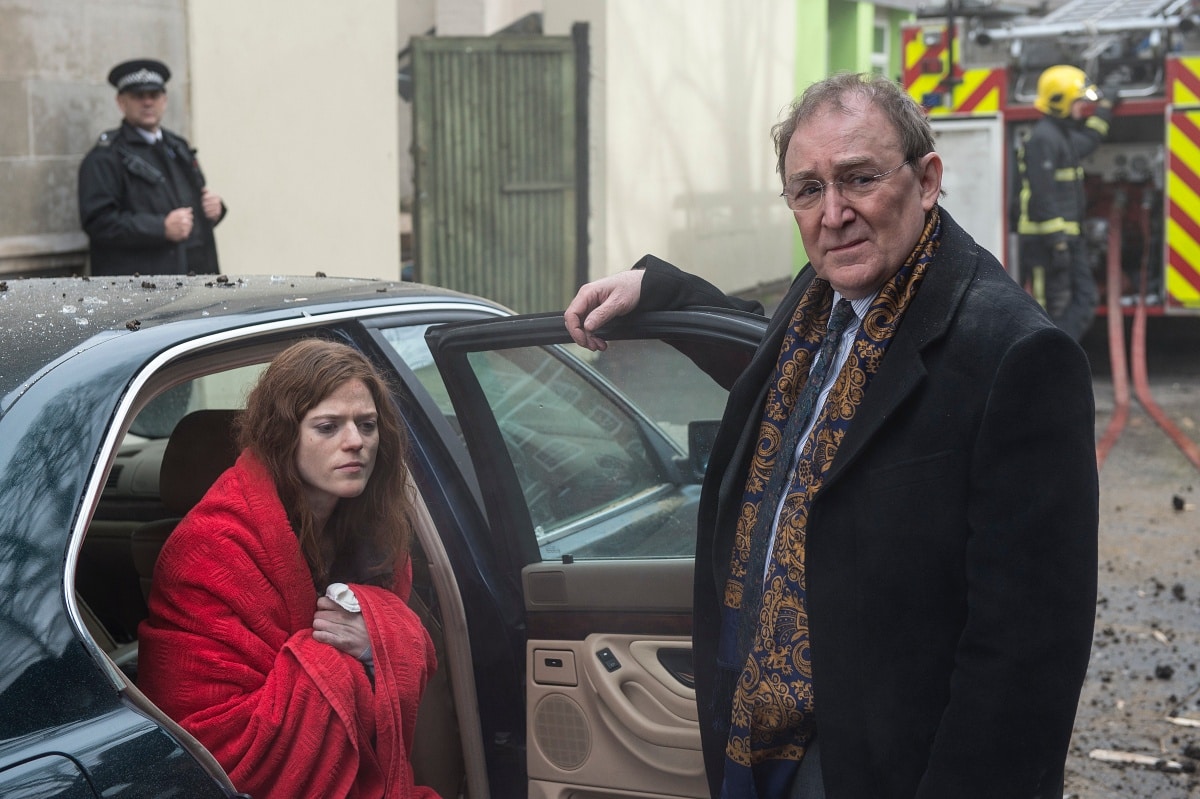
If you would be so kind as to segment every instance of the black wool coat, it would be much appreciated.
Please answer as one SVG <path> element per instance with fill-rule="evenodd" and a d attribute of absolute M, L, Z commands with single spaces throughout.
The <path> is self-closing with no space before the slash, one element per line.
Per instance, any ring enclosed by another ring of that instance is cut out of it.
<path fill-rule="evenodd" d="M 1092 641 L 1097 579 L 1098 486 L 1091 377 L 1085 354 L 943 209 L 941 244 L 874 377 L 811 509 L 807 532 L 807 592 L 816 719 L 826 791 L 831 799 L 1061 799 L 1065 758 Z M 731 695 L 714 677 L 722 600 L 738 513 L 767 388 L 788 321 L 814 272 L 810 266 L 800 273 L 774 315 L 758 352 L 733 386 L 712 455 L 700 506 L 695 574 L 694 653 L 704 756 L 714 797 L 721 783 Z M 640 308 L 648 310 L 702 305 L 746 308 L 703 281 L 649 257 Z"/>
<path fill-rule="evenodd" d="M 163 128 L 163 145 L 173 155 L 173 168 L 152 152 L 152 147 L 125 121 L 120 128 L 105 132 L 81 163 L 78 178 L 78 198 L 81 223 L 90 240 L 90 262 L 92 275 L 155 274 L 218 273 L 219 268 L 213 227 L 225 217 L 225 207 L 216 223 L 206 218 L 199 201 L 206 182 L 193 150 L 184 138 Z M 164 220 L 173 209 L 191 205 L 198 244 L 189 265 L 186 243 L 173 243 L 166 238 Z"/>

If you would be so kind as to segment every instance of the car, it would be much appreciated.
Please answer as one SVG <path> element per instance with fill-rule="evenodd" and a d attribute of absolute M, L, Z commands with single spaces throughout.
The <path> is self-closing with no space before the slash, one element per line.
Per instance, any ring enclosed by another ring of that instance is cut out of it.
<path fill-rule="evenodd" d="M 0 281 L 0 752 L 0 797 L 232 797 L 241 795 L 212 755 L 137 689 L 137 633 L 158 550 L 175 524 L 237 454 L 229 430 L 251 384 L 274 355 L 300 338 L 319 335 L 360 349 L 387 376 L 410 439 L 409 472 L 418 499 L 412 604 L 432 634 L 440 665 L 420 708 L 413 763 L 417 779 L 447 797 L 706 796 L 691 668 L 691 604 L 696 502 L 730 375 L 750 357 L 766 326 L 762 316 L 709 309 L 630 316 L 605 331 L 612 346 L 596 354 L 570 344 L 560 313 L 519 316 L 485 299 L 410 282 L 264 275 L 40 278 Z"/>

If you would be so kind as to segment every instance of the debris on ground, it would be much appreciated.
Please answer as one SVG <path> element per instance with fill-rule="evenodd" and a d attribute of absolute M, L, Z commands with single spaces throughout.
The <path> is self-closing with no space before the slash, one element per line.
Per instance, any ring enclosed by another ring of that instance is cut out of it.
<path fill-rule="evenodd" d="M 1078 799 L 1200 799 L 1200 676 L 1200 530 L 1196 523 L 1200 494 L 1197 471 L 1171 439 L 1135 404 L 1124 432 L 1100 469 L 1099 577 L 1093 648 L 1067 761 L 1063 796 Z M 1200 350 L 1200 320 L 1191 320 L 1186 329 L 1175 326 L 1149 337 L 1151 385 L 1157 402 L 1172 419 L 1200 419 L 1200 373 L 1195 356 Z M 1097 430 L 1103 431 L 1114 410 L 1114 394 L 1103 328 L 1085 343 L 1096 376 Z"/>
<path fill-rule="evenodd" d="M 1100 749 L 1094 749 L 1089 752 L 1089 757 L 1099 761 L 1123 765 L 1135 765 L 1169 773 L 1195 772 L 1195 763 L 1186 763 L 1161 757 L 1139 753 Z"/>

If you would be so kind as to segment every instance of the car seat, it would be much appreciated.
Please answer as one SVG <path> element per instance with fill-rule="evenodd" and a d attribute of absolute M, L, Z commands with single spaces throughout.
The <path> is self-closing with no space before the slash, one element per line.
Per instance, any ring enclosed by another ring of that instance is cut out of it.
<path fill-rule="evenodd" d="M 182 518 L 204 495 L 220 475 L 235 463 L 238 453 L 236 442 L 235 423 L 240 410 L 206 409 L 189 413 L 180 420 L 170 435 L 160 465 L 159 489 L 161 502 L 172 516 L 150 522 L 134 530 L 131 539 L 132 556 L 144 596 L 148 599 L 155 565 L 162 546 Z"/>

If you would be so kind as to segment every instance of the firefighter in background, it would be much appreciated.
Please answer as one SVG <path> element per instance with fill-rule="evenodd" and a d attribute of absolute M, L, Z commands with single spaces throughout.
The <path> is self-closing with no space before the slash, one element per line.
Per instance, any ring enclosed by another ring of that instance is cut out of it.
<path fill-rule="evenodd" d="M 1086 205 L 1083 170 L 1079 163 L 1107 137 L 1117 88 L 1106 86 L 1102 95 L 1081 69 L 1066 64 L 1047 68 L 1040 76 L 1034 106 L 1044 114 L 1017 152 L 1019 213 L 1016 226 L 1020 237 L 1020 260 L 1022 273 L 1034 276 L 1034 284 L 1044 286 L 1040 300 L 1056 325 L 1080 341 L 1093 320 L 1099 295 L 1080 232 Z M 1097 102 L 1094 114 L 1084 119 L 1087 102 Z"/>

